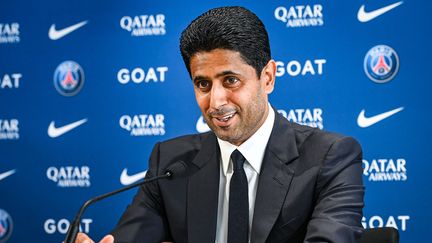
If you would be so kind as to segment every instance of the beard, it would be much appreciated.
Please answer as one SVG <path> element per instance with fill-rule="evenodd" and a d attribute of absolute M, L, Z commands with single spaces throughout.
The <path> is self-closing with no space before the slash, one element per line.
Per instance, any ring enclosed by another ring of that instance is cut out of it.
<path fill-rule="evenodd" d="M 255 133 L 261 126 L 264 123 L 267 110 L 267 101 L 262 97 L 261 92 L 259 92 L 254 102 L 248 102 L 243 108 L 243 109 L 237 106 L 231 107 L 222 106 L 217 109 L 209 110 L 204 116 L 207 124 L 219 139 L 229 142 L 235 145 L 239 145 L 245 141 Z M 223 117 L 234 112 L 234 116 L 229 119 L 235 119 L 232 124 L 225 127 L 215 125 L 212 120 L 216 117 Z"/>

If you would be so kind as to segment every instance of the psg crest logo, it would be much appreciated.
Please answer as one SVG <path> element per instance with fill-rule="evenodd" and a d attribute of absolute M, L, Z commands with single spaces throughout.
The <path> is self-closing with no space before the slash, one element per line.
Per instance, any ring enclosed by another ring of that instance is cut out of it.
<path fill-rule="evenodd" d="M 12 219 L 7 212 L 1 209 L 0 210 L 0 241 L 1 243 L 6 242 L 12 233 L 13 225 Z"/>
<path fill-rule="evenodd" d="M 64 61 L 57 67 L 54 73 L 54 85 L 59 93 L 65 96 L 73 96 L 77 94 L 83 86 L 84 82 L 84 74 L 83 70 L 80 65 L 73 61 Z"/>
<path fill-rule="evenodd" d="M 399 68 L 399 59 L 397 54 L 391 47 L 384 45 L 377 45 L 369 50 L 364 59 L 364 70 L 369 79 L 377 83 L 385 83 L 393 79 L 397 73 Z"/>

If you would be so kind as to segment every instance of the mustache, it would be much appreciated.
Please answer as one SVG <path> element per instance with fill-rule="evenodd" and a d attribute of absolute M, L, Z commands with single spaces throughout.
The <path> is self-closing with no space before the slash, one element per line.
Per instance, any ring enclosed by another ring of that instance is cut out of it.
<path fill-rule="evenodd" d="M 220 108 L 214 109 L 207 112 L 207 115 L 210 117 L 219 116 L 223 116 L 230 113 L 237 112 L 237 110 L 235 108 L 221 107 Z"/>

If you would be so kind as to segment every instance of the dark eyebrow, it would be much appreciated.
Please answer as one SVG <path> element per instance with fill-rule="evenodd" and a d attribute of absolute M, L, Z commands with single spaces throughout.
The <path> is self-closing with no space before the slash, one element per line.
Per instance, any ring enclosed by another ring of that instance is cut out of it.
<path fill-rule="evenodd" d="M 239 75 L 239 74 L 235 72 L 230 70 L 226 70 L 226 71 L 221 72 L 216 75 L 216 79 L 217 78 L 228 75 Z M 195 84 L 198 81 L 202 80 L 206 80 L 211 79 L 205 76 L 196 76 L 193 80 Z"/>
<path fill-rule="evenodd" d="M 224 71 L 216 75 L 216 77 L 219 77 L 229 75 L 238 75 L 240 74 L 233 72 L 235 71 L 227 70 L 225 71 Z"/>

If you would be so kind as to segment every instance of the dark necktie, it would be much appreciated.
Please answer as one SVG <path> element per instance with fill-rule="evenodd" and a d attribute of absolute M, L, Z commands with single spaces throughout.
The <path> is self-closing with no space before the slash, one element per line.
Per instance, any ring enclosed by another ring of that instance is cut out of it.
<path fill-rule="evenodd" d="M 248 243 L 249 214 L 248 191 L 248 183 L 246 175 L 243 167 L 245 160 L 242 154 L 236 149 L 231 155 L 231 159 L 233 163 L 233 174 L 230 183 L 229 201 L 228 224 L 228 243 Z"/>

